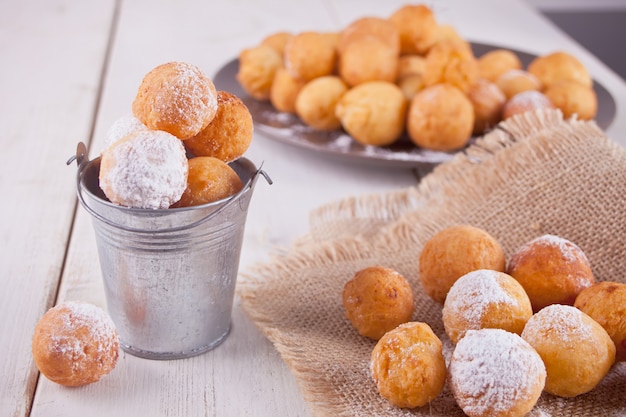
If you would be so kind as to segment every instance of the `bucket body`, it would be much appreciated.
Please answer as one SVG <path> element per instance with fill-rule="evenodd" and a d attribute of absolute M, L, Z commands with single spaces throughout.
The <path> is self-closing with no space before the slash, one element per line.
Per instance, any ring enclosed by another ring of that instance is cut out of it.
<path fill-rule="evenodd" d="M 128 208 L 109 203 L 98 185 L 100 160 L 96 159 L 80 164 L 77 183 L 80 202 L 92 217 L 109 314 L 117 327 L 122 348 L 130 354 L 151 359 L 174 359 L 194 356 L 212 349 L 224 340 L 229 333 L 233 300 L 247 211 L 259 171 L 245 157 L 230 164 L 244 183 L 242 191 L 231 197 L 217 202 L 194 207 L 158 210 Z"/>

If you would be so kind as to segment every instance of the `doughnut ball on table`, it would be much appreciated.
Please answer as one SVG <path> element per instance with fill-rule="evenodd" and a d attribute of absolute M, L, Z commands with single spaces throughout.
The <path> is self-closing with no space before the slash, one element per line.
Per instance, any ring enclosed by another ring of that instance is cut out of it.
<path fill-rule="evenodd" d="M 536 312 L 551 304 L 562 304 L 573 305 L 578 294 L 584 289 L 594 284 L 594 278 L 589 261 L 582 249 L 569 240 L 553 235 L 548 234 L 539 237 L 521 246 L 511 257 L 506 272 L 517 280 L 524 288 L 530 299 L 534 311 Z"/>
<path fill-rule="evenodd" d="M 472 135 L 475 119 L 473 105 L 467 96 L 457 88 L 449 84 L 437 84 L 426 88 L 418 92 L 412 99 L 409 106 L 406 125 L 409 137 L 416 145 L 426 149 L 446 151 L 456 150 L 465 147 Z"/>
<path fill-rule="evenodd" d="M 284 68 L 279 68 L 276 72 L 270 91 L 270 101 L 274 108 L 280 112 L 293 113 L 296 111 L 295 107 L 296 99 L 305 82 L 294 77 Z"/>
<path fill-rule="evenodd" d="M 626 361 L 626 284 L 615 282 L 599 282 L 581 291 L 575 301 L 574 306 L 587 314 L 605 329 L 615 344 L 617 361 Z"/>
<path fill-rule="evenodd" d="M 357 85 L 346 92 L 337 104 L 336 115 L 340 121 L 342 126 L 351 136 L 355 140 L 363 145 L 386 146 L 396 141 L 404 131 L 407 104 L 404 95 L 398 86 L 393 83 L 382 81 L 371 81 Z"/>
<path fill-rule="evenodd" d="M 36 325 L 32 343 L 32 351 L 34 360 L 37 367 L 47 378 L 56 383 L 67 386 L 78 386 L 96 382 L 113 370 L 117 363 L 119 355 L 119 338 L 116 328 L 108 315 L 101 309 L 94 305 L 80 302 L 65 302 L 52 308 L 45 313 Z"/>
<path fill-rule="evenodd" d="M 424 75 L 424 81 L 426 86 L 431 86 L 442 83 L 450 84 L 460 89 L 463 93 L 467 93 L 471 87 L 478 80 L 479 74 L 478 64 L 471 50 L 463 43 L 452 41 L 443 41 L 438 43 L 430 50 L 426 56 Z"/>
<path fill-rule="evenodd" d="M 445 360 L 442 351 L 442 344 L 440 340 L 426 323 L 416 322 L 410 322 L 401 325 L 385 334 L 377 343 L 372 352 L 370 362 L 370 371 L 380 394 L 395 406 L 405 408 L 414 408 L 424 406 L 436 398 L 442 392 L 447 376 Z"/>
<path fill-rule="evenodd" d="M 277 32 L 269 35 L 262 39 L 259 45 L 265 46 L 269 46 L 273 48 L 281 56 L 283 56 L 286 44 L 293 36 L 293 34 L 288 32 Z"/>
<path fill-rule="evenodd" d="M 143 130 L 149 130 L 139 119 L 132 115 L 125 115 L 114 121 L 107 131 L 106 137 L 105 148 L 109 147 L 114 143 L 128 135 L 136 131 Z"/>
<path fill-rule="evenodd" d="M 487 232 L 477 227 L 469 225 L 455 225 L 441 230 L 431 237 L 424 245 L 419 258 L 419 276 L 422 287 L 429 296 L 442 305 L 452 285 L 462 276 L 470 272 L 481 269 L 487 269 L 504 272 L 505 266 L 505 254 L 499 242 Z"/>
<path fill-rule="evenodd" d="M 522 286 L 512 277 L 505 273 L 498 271 L 482 269 L 470 272 L 459 278 L 451 288 L 447 295 L 443 309 L 443 322 L 446 333 L 455 344 L 470 330 L 478 330 L 484 328 L 496 328 L 505 330 L 512 333 L 521 334 L 526 323 L 533 313 L 530 301 Z"/>
<path fill-rule="evenodd" d="M 285 67 L 294 77 L 305 81 L 309 81 L 316 78 L 332 74 L 336 68 L 337 55 L 335 41 L 328 35 L 320 32 L 309 31 L 296 34 L 288 41 L 285 47 L 284 58 Z"/>
<path fill-rule="evenodd" d="M 591 120 L 596 116 L 597 110 L 597 97 L 593 88 L 586 86 L 574 81 L 566 81 L 568 80 L 555 83 L 548 87 L 544 93 L 556 108 L 562 110 L 564 118 L 569 118 L 575 115 L 582 120 Z"/>
<path fill-rule="evenodd" d="M 586 314 L 575 307 L 565 305 L 555 304 L 544 308 L 532 316 L 527 323 L 521 335 L 537 352 L 542 358 L 547 370 L 547 376 L 545 388 L 546 392 L 562 397 L 573 397 L 590 391 L 598 385 L 613 365 L 615 358 L 615 345 L 605 330 L 599 324 Z"/>
<path fill-rule="evenodd" d="M 511 117 L 531 111 L 535 111 L 541 109 L 551 109 L 556 108 L 547 96 L 539 91 L 529 90 L 517 94 L 507 101 L 504 105 L 502 113 L 502 119 L 505 120 Z"/>
<path fill-rule="evenodd" d="M 344 51 L 340 54 L 338 72 L 342 79 L 350 86 L 354 86 L 364 82 L 377 80 L 391 82 L 395 82 L 398 70 L 398 56 L 396 52 L 384 42 L 375 37 L 362 37 L 364 38 L 354 40 L 345 46 Z"/>
<path fill-rule="evenodd" d="M 541 88 L 541 83 L 535 76 L 521 69 L 512 69 L 503 73 L 496 79 L 495 83 L 502 91 L 508 99 L 509 99 L 521 92 L 533 90 L 539 91 Z"/>
<path fill-rule="evenodd" d="M 113 203 L 128 207 L 156 209 L 166 209 L 172 204 L 179 200 L 186 187 L 188 166 L 186 152 L 182 141 L 167 132 L 155 130 L 148 130 L 135 132 L 120 140 L 102 152 L 99 176 L 99 184 L 106 197 Z"/>
<path fill-rule="evenodd" d="M 480 77 L 492 82 L 496 82 L 500 76 L 510 70 L 522 70 L 522 63 L 518 56 L 512 51 L 505 49 L 497 49 L 488 52 L 478 58 L 479 75 Z"/>
<path fill-rule="evenodd" d="M 158 66 L 145 75 L 141 83 L 137 94 L 132 104 L 132 112 L 143 124 L 152 129 L 165 131 L 183 140 L 196 134 L 210 123 L 217 111 L 217 93 L 213 82 L 196 66 L 183 62 L 171 62 Z"/>
<path fill-rule="evenodd" d="M 270 92 L 273 80 L 277 70 L 283 66 L 283 60 L 281 55 L 272 47 L 264 45 L 259 46 L 242 50 L 239 55 L 239 66 L 236 78 L 244 91 L 256 100 L 268 100 L 270 96 Z"/>
<path fill-rule="evenodd" d="M 503 109 L 506 102 L 506 98 L 503 92 L 493 83 L 484 79 L 479 79 L 470 89 L 467 94 L 468 97 L 473 106 L 475 119 L 474 122 L 473 133 L 477 135 L 483 133 L 492 128 L 501 121 Z"/>
<path fill-rule="evenodd" d="M 518 335 L 501 329 L 469 330 L 466 336 L 455 346 L 449 365 L 449 386 L 458 405 L 469 417 L 522 417 L 531 411 L 539 399 L 546 381 L 546 370 L 542 359 L 532 347 Z"/>
<path fill-rule="evenodd" d="M 300 91 L 296 99 L 295 106 L 296 113 L 305 124 L 315 129 L 325 131 L 339 129 L 341 125 L 340 121 L 335 113 L 337 104 L 348 90 L 348 87 L 340 77 L 334 76 L 324 76 L 312 80 L 305 84 Z"/>
<path fill-rule="evenodd" d="M 231 162 L 242 156 L 249 147 L 253 138 L 253 122 L 252 117 L 246 105 L 237 97 L 231 93 L 223 91 L 218 91 L 218 111 L 212 122 L 198 134 L 184 142 L 185 147 L 196 156 L 210 156 L 220 159 L 225 162 Z"/>
<path fill-rule="evenodd" d="M 372 266 L 358 271 L 353 278 L 345 283 L 342 294 L 342 300 L 346 315 L 352 325 L 356 328 L 360 335 L 376 340 L 380 339 L 384 334 L 401 324 L 409 321 L 414 311 L 414 299 L 411 287 L 404 277 L 394 270 L 380 266 Z"/>
<path fill-rule="evenodd" d="M 562 51 L 558 51 L 553 53 L 535 58 L 527 67 L 528 72 L 532 74 L 539 79 L 544 88 L 546 88 L 557 82 L 565 80 L 575 81 L 592 88 L 593 82 L 585 66 L 577 58 L 570 54 Z"/>
<path fill-rule="evenodd" d="M 405 5 L 398 9 L 389 17 L 389 21 L 395 26 L 400 35 L 400 46 L 401 54 L 425 54 L 438 39 L 438 24 L 434 14 L 430 8 L 424 5 Z"/>
<path fill-rule="evenodd" d="M 234 170 L 227 164 L 221 160 L 213 157 L 204 156 L 191 158 L 188 162 L 189 167 L 188 174 L 187 186 L 179 201 L 172 206 L 174 208 L 186 207 L 210 203 L 230 197 L 240 191 L 243 187 L 242 181 Z"/>
<path fill-rule="evenodd" d="M 377 17 L 363 17 L 354 21 L 341 31 L 339 38 L 337 47 L 339 54 L 343 54 L 347 46 L 353 41 L 369 37 L 375 38 L 379 40 L 389 47 L 397 57 L 400 53 L 400 34 L 394 25 L 388 20 Z"/>

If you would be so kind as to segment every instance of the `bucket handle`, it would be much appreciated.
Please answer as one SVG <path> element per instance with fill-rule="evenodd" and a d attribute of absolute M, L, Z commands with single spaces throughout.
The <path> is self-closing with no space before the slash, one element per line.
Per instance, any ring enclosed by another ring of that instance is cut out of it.
<path fill-rule="evenodd" d="M 133 228 L 119 225 L 102 216 L 89 206 L 85 200 L 80 184 L 84 170 L 88 163 L 86 146 L 83 142 L 79 142 L 77 146 L 76 154 L 70 157 L 66 163 L 69 167 L 75 160 L 78 166 L 77 179 L 77 196 L 82 206 L 94 217 L 100 221 L 112 227 L 120 229 L 125 231 L 137 233 L 161 233 L 174 232 L 191 228 L 198 226 L 216 216 L 230 206 L 234 202 L 239 200 L 239 197 L 249 189 L 253 190 L 260 173 L 268 184 L 272 185 L 273 181 L 265 171 L 261 169 L 263 164 L 252 175 L 250 179 L 239 192 L 229 197 L 227 201 L 220 207 L 206 216 L 193 222 L 183 226 L 146 232 L 146 230 Z"/>

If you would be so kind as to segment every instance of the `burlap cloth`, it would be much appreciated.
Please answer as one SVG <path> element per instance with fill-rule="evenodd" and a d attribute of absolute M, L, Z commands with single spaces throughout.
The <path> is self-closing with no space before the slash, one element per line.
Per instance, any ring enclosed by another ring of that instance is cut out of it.
<path fill-rule="evenodd" d="M 626 281 L 626 209 L 626 150 L 606 137 L 594 122 L 564 121 L 559 111 L 523 115 L 503 123 L 453 160 L 438 167 L 413 188 L 384 194 L 355 197 L 322 207 L 311 214 L 311 231 L 288 250 L 276 256 L 272 261 L 242 273 L 237 288 L 245 311 L 275 346 L 295 376 L 314 416 L 464 416 L 447 387 L 439 397 L 426 406 L 411 410 L 396 408 L 379 395 L 369 373 L 369 358 L 375 342 L 359 336 L 344 316 L 341 295 L 344 283 L 359 269 L 377 264 L 396 269 L 408 279 L 415 293 L 416 309 L 413 320 L 427 322 L 444 343 L 444 353 L 449 361 L 453 346 L 445 334 L 441 318 L 441 306 L 430 300 L 421 289 L 418 277 L 418 258 L 423 244 L 437 231 L 454 224 L 471 224 L 485 229 L 499 240 L 508 256 L 522 244 L 544 233 L 555 234 L 573 241 L 583 249 L 591 262 L 596 280 Z M 626 416 L 626 363 L 618 363 L 593 391 L 572 399 L 560 398 L 544 393 L 530 416 Z"/>

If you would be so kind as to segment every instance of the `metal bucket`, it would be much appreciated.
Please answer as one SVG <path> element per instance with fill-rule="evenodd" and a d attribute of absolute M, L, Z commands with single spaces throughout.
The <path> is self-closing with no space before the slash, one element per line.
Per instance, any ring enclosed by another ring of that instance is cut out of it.
<path fill-rule="evenodd" d="M 269 176 L 244 157 L 230 164 L 240 177 L 244 185 L 242 190 L 234 196 L 212 203 L 193 207 L 161 210 L 127 208 L 108 202 L 98 184 L 100 158 L 86 162 L 86 148 L 80 143 L 75 157 L 79 166 L 77 178 L 77 194 L 82 205 L 92 216 L 109 314 L 117 327 L 122 348 L 132 355 L 152 359 L 176 359 L 194 356 L 210 350 L 222 342 L 229 333 L 233 300 L 247 211 L 256 181 L 261 173 L 271 185 Z"/>

